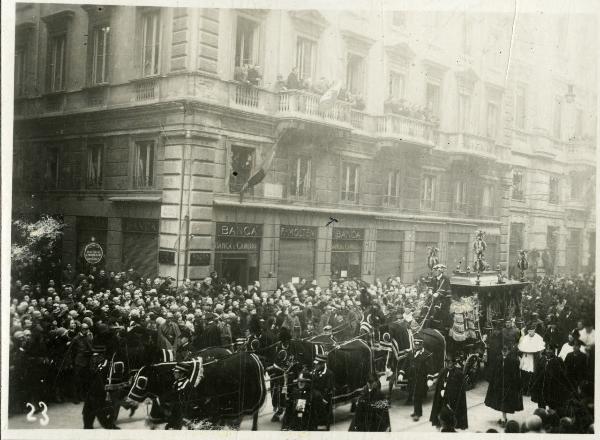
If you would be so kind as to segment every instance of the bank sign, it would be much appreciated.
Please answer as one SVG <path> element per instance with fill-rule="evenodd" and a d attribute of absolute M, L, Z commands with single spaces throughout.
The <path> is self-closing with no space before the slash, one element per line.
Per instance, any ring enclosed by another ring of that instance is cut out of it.
<path fill-rule="evenodd" d="M 262 225 L 258 224 L 233 223 L 217 222 L 216 235 L 219 237 L 238 237 L 255 238 L 262 237 Z"/>
<path fill-rule="evenodd" d="M 333 228 L 333 240 L 353 240 L 362 241 L 364 238 L 364 230 L 355 228 Z"/>
<path fill-rule="evenodd" d="M 103 249 L 99 244 L 95 242 L 91 242 L 85 246 L 83 253 L 83 257 L 88 264 L 97 264 L 102 260 L 103 256 Z"/>

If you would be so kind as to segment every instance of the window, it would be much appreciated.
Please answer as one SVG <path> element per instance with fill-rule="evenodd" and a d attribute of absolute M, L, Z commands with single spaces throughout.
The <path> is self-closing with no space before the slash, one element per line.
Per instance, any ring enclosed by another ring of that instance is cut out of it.
<path fill-rule="evenodd" d="M 496 102 L 489 101 L 487 107 L 487 116 L 486 133 L 487 137 L 494 139 L 498 136 L 498 122 L 499 114 L 498 103 Z"/>
<path fill-rule="evenodd" d="M 404 97 L 405 85 L 405 76 L 402 74 L 397 72 L 391 71 L 389 77 L 389 81 L 388 88 L 389 98 L 394 99 L 401 99 Z"/>
<path fill-rule="evenodd" d="M 48 68 L 48 90 L 51 92 L 63 91 L 65 86 L 66 54 L 66 34 L 61 34 L 50 36 L 49 43 Z"/>
<path fill-rule="evenodd" d="M 421 201 L 421 209 L 434 209 L 436 193 L 437 179 L 436 175 L 430 175 L 428 174 L 423 176 L 423 183 Z"/>
<path fill-rule="evenodd" d="M 311 172 L 311 159 L 307 157 L 298 157 L 293 162 L 290 177 L 290 195 L 298 197 L 308 197 L 310 194 Z"/>
<path fill-rule="evenodd" d="M 553 226 L 547 226 L 547 241 L 546 245 L 548 250 L 552 251 L 556 251 L 558 245 L 559 231 L 559 227 Z"/>
<path fill-rule="evenodd" d="M 524 196 L 524 188 L 523 173 L 519 171 L 515 171 L 513 174 L 512 197 L 514 199 L 519 200 L 523 200 Z"/>
<path fill-rule="evenodd" d="M 160 11 L 152 11 L 143 15 L 143 47 L 142 56 L 143 76 L 145 77 L 159 74 L 160 58 Z"/>
<path fill-rule="evenodd" d="M 92 145 L 89 145 L 87 149 L 87 168 L 86 187 L 91 188 L 99 188 L 102 186 L 103 156 L 103 152 L 104 146 L 101 144 L 96 144 Z"/>
<path fill-rule="evenodd" d="M 558 96 L 555 102 L 554 113 L 554 118 L 553 131 L 554 137 L 560 139 L 561 137 L 562 114 L 562 102 Z"/>
<path fill-rule="evenodd" d="M 557 177 L 550 177 L 549 184 L 549 203 L 554 204 L 558 204 L 559 202 L 559 178 Z"/>
<path fill-rule="evenodd" d="M 401 175 L 399 171 L 389 171 L 387 174 L 387 179 L 385 183 L 385 187 L 384 206 L 391 206 L 395 207 L 399 206 L 400 198 L 400 191 Z"/>
<path fill-rule="evenodd" d="M 298 70 L 299 79 L 303 80 L 309 78 L 315 79 L 316 59 L 317 46 L 314 41 L 303 37 L 298 37 L 296 48 L 296 66 Z"/>
<path fill-rule="evenodd" d="M 524 86 L 517 86 L 516 90 L 515 107 L 515 124 L 516 128 L 521 129 L 525 129 L 526 109 L 526 94 Z"/>
<path fill-rule="evenodd" d="M 482 214 L 485 216 L 493 216 L 494 212 L 493 213 L 494 199 L 494 186 L 490 184 L 483 186 L 482 193 Z"/>
<path fill-rule="evenodd" d="M 454 200 L 454 207 L 455 211 L 463 213 L 467 212 L 467 183 L 464 181 L 458 181 L 455 183 Z"/>
<path fill-rule="evenodd" d="M 95 26 L 93 30 L 93 48 L 92 71 L 92 84 L 102 84 L 108 82 L 108 65 L 109 43 L 110 26 L 106 25 Z"/>
<path fill-rule="evenodd" d="M 586 186 L 584 177 L 576 172 L 572 172 L 570 176 L 570 198 L 573 200 L 581 200 L 585 191 L 583 190 Z"/>
<path fill-rule="evenodd" d="M 256 22 L 239 16 L 237 21 L 236 38 L 235 67 L 241 67 L 247 65 L 259 65 L 259 55 L 260 39 L 259 24 Z"/>
<path fill-rule="evenodd" d="M 358 189 L 359 187 L 359 165 L 354 164 L 350 163 L 342 163 L 341 200 L 351 202 L 358 203 L 359 199 Z"/>
<path fill-rule="evenodd" d="M 136 143 L 135 147 L 134 166 L 134 187 L 141 189 L 154 187 L 154 172 L 155 150 L 155 141 L 141 141 Z"/>
<path fill-rule="evenodd" d="M 406 16 L 405 12 L 397 11 L 393 11 L 392 14 L 392 24 L 393 26 L 402 27 L 406 25 Z"/>
<path fill-rule="evenodd" d="M 248 181 L 251 176 L 254 156 L 254 150 L 253 148 L 234 145 L 231 148 L 231 169 L 229 174 L 230 178 L 229 183 L 229 191 L 232 193 L 239 193 L 243 185 Z"/>
<path fill-rule="evenodd" d="M 363 57 L 356 55 L 350 54 L 348 55 L 347 72 L 347 89 L 353 94 L 362 94 L 364 90 L 365 72 L 365 61 Z"/>
<path fill-rule="evenodd" d="M 470 132 L 471 130 L 470 118 L 471 106 L 471 95 L 459 94 L 458 117 L 458 127 L 459 131 L 464 132 Z"/>
<path fill-rule="evenodd" d="M 25 47 L 21 46 L 15 49 L 15 72 L 14 70 L 15 78 L 15 96 L 19 97 L 25 95 L 26 65 L 26 51 Z"/>
<path fill-rule="evenodd" d="M 59 181 L 60 151 L 58 147 L 48 147 L 47 152 L 46 162 L 45 179 L 45 185 L 47 189 L 59 189 Z"/>
<path fill-rule="evenodd" d="M 440 85 L 432 83 L 427 83 L 426 90 L 426 95 L 427 109 L 432 112 L 435 116 L 439 117 L 440 113 Z"/>

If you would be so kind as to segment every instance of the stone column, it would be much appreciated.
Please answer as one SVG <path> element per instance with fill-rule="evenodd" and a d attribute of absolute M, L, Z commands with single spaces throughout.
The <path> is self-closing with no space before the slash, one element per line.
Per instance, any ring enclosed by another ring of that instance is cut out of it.
<path fill-rule="evenodd" d="M 319 285 L 323 287 L 328 286 L 331 275 L 331 259 L 332 237 L 332 227 L 323 226 L 319 226 L 317 232 L 317 242 L 316 271 L 315 276 Z"/>
<path fill-rule="evenodd" d="M 363 243 L 363 252 L 362 259 L 361 278 L 365 281 L 371 283 L 374 281 L 376 250 L 376 239 L 377 231 L 375 225 L 371 225 L 365 229 L 365 235 Z"/>
<path fill-rule="evenodd" d="M 266 220 L 263 229 L 263 235 L 260 259 L 260 281 L 262 289 L 273 290 L 276 288 L 277 280 L 277 269 L 279 244 L 280 224 L 279 215 L 272 213 L 266 216 Z"/>
<path fill-rule="evenodd" d="M 107 243 L 106 256 L 106 271 L 120 271 L 122 267 L 122 254 L 123 248 L 122 221 L 121 217 L 109 217 L 108 220 Z"/>
<path fill-rule="evenodd" d="M 402 281 L 405 283 L 414 280 L 415 275 L 414 273 L 415 243 L 416 235 L 415 228 L 413 225 L 410 230 L 405 231 L 404 235 L 402 261 Z"/>
<path fill-rule="evenodd" d="M 75 269 L 77 258 L 77 243 L 76 220 L 76 216 L 65 215 L 63 218 L 65 223 L 63 230 L 62 243 L 62 265 L 71 264 Z"/>

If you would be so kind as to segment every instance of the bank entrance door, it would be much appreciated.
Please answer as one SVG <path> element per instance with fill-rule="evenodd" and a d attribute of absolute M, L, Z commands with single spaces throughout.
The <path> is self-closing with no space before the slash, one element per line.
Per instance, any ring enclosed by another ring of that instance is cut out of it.
<path fill-rule="evenodd" d="M 223 256 L 221 260 L 221 267 L 218 273 L 231 284 L 240 285 L 245 287 L 248 286 L 249 275 L 248 272 L 248 260 L 246 255 L 241 255 L 231 256 Z"/>

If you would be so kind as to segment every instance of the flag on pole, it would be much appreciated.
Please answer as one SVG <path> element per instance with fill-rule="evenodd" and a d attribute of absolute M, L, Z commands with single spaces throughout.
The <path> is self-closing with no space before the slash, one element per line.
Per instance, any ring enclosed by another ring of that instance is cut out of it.
<path fill-rule="evenodd" d="M 265 157 L 263 161 L 256 171 L 251 175 L 249 179 L 245 182 L 240 190 L 240 203 L 244 202 L 243 201 L 243 195 L 248 189 L 253 187 L 261 182 L 265 177 L 267 172 L 270 168 L 276 153 L 279 144 L 283 136 L 284 131 L 280 131 L 279 137 Z"/>
<path fill-rule="evenodd" d="M 341 81 L 336 81 L 321 97 L 319 103 L 319 111 L 327 111 L 333 108 L 338 96 L 341 89 Z"/>

